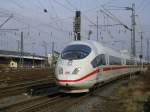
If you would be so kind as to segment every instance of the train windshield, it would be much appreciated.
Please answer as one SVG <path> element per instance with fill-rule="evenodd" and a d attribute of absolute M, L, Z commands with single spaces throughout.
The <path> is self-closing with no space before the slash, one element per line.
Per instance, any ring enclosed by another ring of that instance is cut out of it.
<path fill-rule="evenodd" d="M 82 59 L 89 55 L 91 51 L 91 48 L 86 45 L 69 45 L 71 46 L 67 46 L 63 51 L 61 55 L 61 58 L 64 59 L 73 60 Z"/>

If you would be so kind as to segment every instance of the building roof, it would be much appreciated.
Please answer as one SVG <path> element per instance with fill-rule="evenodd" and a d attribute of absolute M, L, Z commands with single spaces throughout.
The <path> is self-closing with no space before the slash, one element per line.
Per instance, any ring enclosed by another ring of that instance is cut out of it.
<path fill-rule="evenodd" d="M 20 58 L 21 54 L 21 52 L 14 51 L 10 51 L 0 50 L 0 57 L 9 57 L 16 58 Z M 36 55 L 31 53 L 25 52 L 22 53 L 22 58 L 31 59 L 33 59 L 34 56 L 34 59 L 41 60 L 45 60 L 45 57 L 43 56 Z"/>

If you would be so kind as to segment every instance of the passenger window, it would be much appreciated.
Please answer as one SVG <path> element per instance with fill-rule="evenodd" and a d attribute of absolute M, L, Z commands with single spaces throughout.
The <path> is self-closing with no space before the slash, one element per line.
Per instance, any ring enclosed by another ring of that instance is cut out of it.
<path fill-rule="evenodd" d="M 134 65 L 134 60 L 126 60 L 126 65 Z M 138 62 L 137 63 L 138 65 Z"/>
<path fill-rule="evenodd" d="M 112 65 L 121 65 L 121 58 L 115 57 L 113 56 L 109 56 L 109 64 Z"/>
<path fill-rule="evenodd" d="M 104 54 L 99 54 L 101 55 L 96 56 L 92 61 L 91 63 L 93 67 L 94 68 L 102 65 L 106 65 L 106 61 L 105 56 Z"/>

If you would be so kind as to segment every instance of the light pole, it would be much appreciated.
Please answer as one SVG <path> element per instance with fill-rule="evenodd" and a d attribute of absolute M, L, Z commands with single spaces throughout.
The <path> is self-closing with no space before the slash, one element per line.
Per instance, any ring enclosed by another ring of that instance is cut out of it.
<path fill-rule="evenodd" d="M 93 31 L 89 30 L 88 35 L 88 40 L 90 40 L 90 35 L 91 37 L 92 32 Z"/>
<path fill-rule="evenodd" d="M 147 58 L 148 64 L 150 60 L 149 51 L 149 39 L 147 39 Z"/>
<path fill-rule="evenodd" d="M 144 32 L 140 32 L 141 34 L 141 50 L 140 57 L 142 60 L 143 56 L 143 37 L 142 33 Z"/>
<path fill-rule="evenodd" d="M 54 62 L 54 54 L 55 42 L 53 40 L 52 45 L 52 59 Z"/>
<path fill-rule="evenodd" d="M 47 57 L 47 42 L 46 43 L 44 40 L 42 45 L 45 51 L 45 67 L 46 67 L 48 62 L 46 61 L 48 60 Z"/>
<path fill-rule="evenodd" d="M 20 40 L 18 39 L 16 40 L 17 46 L 17 51 L 19 54 L 20 50 Z"/>
<path fill-rule="evenodd" d="M 37 43 L 33 42 L 32 43 L 32 49 L 33 55 L 32 64 L 32 68 L 36 67 L 35 66 L 34 55 L 35 57 L 34 49 L 34 45 Z"/>
<path fill-rule="evenodd" d="M 121 23 L 119 24 L 121 25 L 128 30 L 131 31 L 131 56 L 132 58 L 136 56 L 136 52 L 135 39 L 135 24 L 136 26 L 135 19 L 135 15 L 136 17 L 135 12 L 135 5 L 133 2 L 132 7 L 120 7 L 124 10 L 128 10 L 132 11 L 131 18 L 131 28 L 130 28 L 126 25 L 124 24 L 118 19 L 114 16 L 110 16 L 113 14 L 109 15 L 111 13 L 105 9 L 105 11 L 101 10 L 101 12 L 102 12 L 112 19 L 114 20 L 114 18 L 117 22 Z M 109 13 L 104 12 L 106 11 Z"/>
<path fill-rule="evenodd" d="M 99 34 L 98 23 L 99 25 L 98 21 L 99 23 L 98 18 L 98 11 L 97 14 L 97 26 L 96 24 L 97 27 L 97 42 L 99 38 L 98 37 L 99 37 L 98 32 Z"/>
<path fill-rule="evenodd" d="M 142 33 L 144 32 L 140 32 L 141 34 L 141 44 L 140 48 L 141 46 L 140 56 L 139 54 L 141 68 L 141 72 L 142 72 L 143 64 L 142 65 L 143 52 L 143 38 Z"/>
<path fill-rule="evenodd" d="M 20 67 L 23 67 L 23 61 L 24 63 L 23 57 L 24 47 L 23 42 L 24 44 L 23 39 L 23 32 L 21 32 L 21 44 L 20 48 L 21 46 L 20 51 Z"/>
<path fill-rule="evenodd" d="M 136 14 L 135 16 L 135 5 L 133 2 L 132 7 L 125 7 L 126 10 L 131 10 L 132 11 L 131 20 L 132 27 L 131 34 L 131 56 L 134 57 L 136 56 L 136 52 L 135 39 L 135 24 L 136 26 L 135 18 Z"/>

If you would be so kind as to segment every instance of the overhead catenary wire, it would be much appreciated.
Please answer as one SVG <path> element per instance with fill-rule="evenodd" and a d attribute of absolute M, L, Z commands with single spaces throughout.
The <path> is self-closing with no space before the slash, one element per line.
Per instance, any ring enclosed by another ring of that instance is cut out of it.
<path fill-rule="evenodd" d="M 54 1 L 61 6 L 66 9 L 72 12 L 74 9 L 73 10 L 67 7 L 56 0 L 52 0 Z M 82 13 L 82 16 L 88 21 L 92 24 L 96 25 L 93 21 L 89 19 L 86 15 Z M 77 8 L 76 8 L 73 4 L 68 1 L 68 3 L 69 5 L 74 7 L 75 9 L 79 9 Z M 67 2 L 67 1 L 66 0 L 66 2 Z"/>
<path fill-rule="evenodd" d="M 53 0 L 53 1 L 65 9 L 70 12 L 74 12 L 72 9 L 66 6 L 60 2 L 56 1 L 58 0 Z"/>
<path fill-rule="evenodd" d="M 36 0 L 41 8 L 44 9 L 45 9 L 45 8 L 41 1 L 40 0 Z"/>
<path fill-rule="evenodd" d="M 104 19 L 104 24 L 98 26 L 104 27 L 103 26 L 108 29 L 104 29 L 107 30 L 107 34 L 112 38 L 110 39 L 114 39 L 114 37 L 116 36 L 112 35 L 111 31 L 109 31 L 108 27 L 111 26 L 109 27 L 118 26 L 124 25 L 122 26 L 127 27 L 127 25 L 126 25 L 115 16 L 113 14 L 109 13 L 103 9 L 99 9 L 100 12 L 102 12 L 104 18 L 103 21 Z M 116 22 L 116 24 L 111 24 L 109 23 L 109 19 L 110 19 L 114 22 Z M 101 6 L 102 8 L 104 7 L 102 6 Z M 101 32 L 103 31 L 102 29 Z M 131 30 L 130 28 L 129 30 Z M 103 37 L 102 36 L 102 38 L 103 38 Z"/>
<path fill-rule="evenodd" d="M 71 8 L 72 6 L 74 10 L 75 10 L 79 9 L 71 3 L 70 0 L 65 0 L 68 4 L 68 6 L 69 4 Z"/>
<path fill-rule="evenodd" d="M 139 13 L 143 11 L 147 8 L 148 5 L 150 5 L 150 1 L 149 0 L 146 4 L 146 1 L 142 8 L 138 10 Z"/>
<path fill-rule="evenodd" d="M 61 3 L 59 4 L 60 7 L 60 4 L 62 5 L 63 4 L 63 7 L 68 7 L 64 9 L 68 10 L 71 12 L 77 7 L 75 6 L 74 5 L 72 1 L 66 0 L 66 2 L 69 1 L 68 3 L 68 5 L 65 4 L 64 2 L 61 2 L 62 1 L 56 0 L 58 2 Z M 82 12 L 84 19 L 86 19 L 88 22 L 92 24 L 95 24 L 94 21 L 92 19 L 88 17 L 88 15 L 84 11 Z M 42 10 L 43 8 L 47 8 L 47 7 L 45 7 L 46 6 L 45 3 L 42 0 L 40 0 L 40 2 L 42 2 L 42 6 L 40 6 Z M 60 19 L 58 18 L 57 17 L 53 19 L 52 23 L 54 21 L 54 22 L 58 20 L 61 20 L 61 18 Z M 55 6 L 57 4 L 58 5 L 58 3 L 55 2 L 55 0 L 50 0 L 53 4 L 54 5 L 54 3 L 55 3 Z M 15 2 L 18 2 L 17 0 L 15 0 Z M 57 27 L 54 25 L 52 24 L 54 27 Z M 106 1 L 107 2 L 107 1 L 111 1 L 111 0 L 108 0 Z M 70 4 L 70 7 L 68 6 Z M 98 0 L 99 2 L 100 0 Z M 22 5 L 21 3 L 20 5 Z M 71 7 L 71 5 L 73 6 Z M 39 9 L 37 11 L 39 11 Z M 60 28 L 58 28 L 60 30 Z M 73 7 L 75 7 L 73 8 Z M 84 16 L 84 15 L 86 15 Z M 13 0 L 14 1 L 14 0 Z M 23 0 L 22 0 L 23 1 Z M 39 1 L 39 0 L 38 0 Z M 49 1 L 49 0 L 48 0 Z M 19 2 L 20 3 L 20 2 Z M 40 4 L 39 5 L 40 5 Z M 108 4 L 109 5 L 109 4 Z M 44 5 L 44 6 L 43 5 Z M 23 7 L 24 7 L 24 6 Z M 56 10 L 56 9 L 55 9 Z M 54 11 L 54 10 L 53 10 Z M 59 14 L 59 13 L 58 13 Z M 50 15 L 50 14 L 49 14 Z M 86 17 L 85 17 L 86 16 Z M 24 20 L 23 20 L 24 21 Z"/>
<path fill-rule="evenodd" d="M 27 22 L 25 22 L 25 20 L 28 21 L 26 20 L 30 21 L 30 19 L 18 13 L 14 12 L 13 11 L 13 16 L 14 18 L 12 19 L 16 19 L 18 21 L 19 21 L 24 24 L 30 24 Z M 48 26 L 54 29 L 54 30 L 64 32 L 62 31 L 67 32 L 69 31 L 65 30 L 64 30 L 60 28 L 56 28 L 55 26 L 51 25 L 46 25 Z M 8 13 L 9 15 L 10 11 L 8 10 L 4 10 L 3 8 L 3 11 Z M 39 21 L 39 23 L 42 23 L 43 25 L 43 23 Z M 32 24 L 31 26 L 33 26 Z M 34 27 L 36 27 L 35 25 Z M 1 7 L 1 9 L 2 9 L 2 8 Z M 63 17 L 63 19 L 64 19 L 64 18 Z M 18 20 L 18 19 L 19 19 L 20 20 Z"/>
<path fill-rule="evenodd" d="M 57 12 L 55 10 L 54 6 L 52 6 L 52 3 L 49 3 L 49 2 L 52 2 L 48 0 L 48 4 L 46 4 L 51 6 L 51 9 L 49 9 L 50 8 L 43 5 L 43 3 L 39 0 L 36 1 L 36 5 L 34 1 L 34 6 L 41 10 L 36 10 L 36 11 L 42 11 L 43 12 L 43 14 L 46 13 L 47 14 L 52 22 L 51 23 L 55 23 L 57 27 L 57 28 L 56 27 L 52 26 L 56 30 L 56 29 L 59 29 L 62 30 L 62 26 L 59 26 L 57 20 L 56 19 L 59 18 Z M 56 18 L 51 16 L 52 14 L 50 14 L 50 10 L 53 10 L 53 12 L 55 12 L 56 15 Z M 61 20 L 61 18 L 59 20 Z M 49 10 L 48 9 L 49 9 Z M 41 13 L 41 12 L 40 13 Z M 49 24 L 49 23 L 48 24 Z"/>
<path fill-rule="evenodd" d="M 1 25 L 0 23 L 0 30 L 12 17 L 13 19 L 13 17 L 12 13 Z"/>
<path fill-rule="evenodd" d="M 50 1 L 48 0 L 49 5 L 50 5 L 52 10 L 55 12 L 56 18 L 60 19 L 60 21 L 55 21 L 55 20 L 51 18 L 56 24 L 56 25 L 62 29 L 62 23 L 60 17 L 59 17 L 57 12 L 54 6 L 53 7 L 53 2 L 52 4 L 51 0 Z M 58 25 L 58 22 L 60 22 L 60 25 Z M 49 12 L 48 11 L 48 13 L 49 13 Z"/>
<path fill-rule="evenodd" d="M 141 31 L 142 32 L 143 32 L 143 28 L 141 22 L 139 15 L 138 14 L 137 19 L 139 24 L 138 24 Z"/>
<path fill-rule="evenodd" d="M 113 15 L 115 14 L 113 14 L 109 11 L 103 7 L 104 8 L 99 10 L 106 15 L 108 16 L 106 17 L 108 17 L 114 21 L 120 23 L 122 26 L 131 31 L 133 29 L 130 28 L 121 21 L 115 16 Z"/>
<path fill-rule="evenodd" d="M 113 1 L 111 0 L 107 0 L 109 1 L 105 1 L 107 2 L 102 5 L 105 6 L 111 3 Z M 96 1 L 99 3 L 102 3 L 98 0 Z"/>
<path fill-rule="evenodd" d="M 137 10 L 141 10 L 141 8 L 145 5 L 146 1 L 147 0 L 141 0 L 141 1 L 137 7 Z"/>
<path fill-rule="evenodd" d="M 84 14 L 84 10 L 82 13 L 82 17 L 83 17 L 90 23 L 94 25 L 96 25 L 96 23 L 95 23 Z M 71 7 L 75 8 L 73 9 L 75 10 L 79 9 L 70 2 L 71 1 L 66 0 L 66 1 L 70 6 Z M 66 8 L 67 7 L 63 6 L 64 7 Z M 68 9 L 69 8 L 67 8 L 67 9 Z M 91 10 L 91 9 L 90 8 L 90 10 Z M 87 12 L 87 11 L 86 10 L 86 12 Z"/>
<path fill-rule="evenodd" d="M 84 12 L 83 10 L 82 14 L 84 18 L 92 24 L 96 25 L 96 23 L 95 23 L 87 17 L 84 13 Z M 70 1 L 66 0 L 66 2 L 76 10 L 79 9 L 77 7 L 73 5 Z"/>
<path fill-rule="evenodd" d="M 24 21 L 22 18 L 25 18 L 23 15 L 21 19 L 19 15 L 19 19 L 18 17 L 14 15 L 13 18 L 13 20 L 17 20 L 15 21 L 23 24 L 28 25 L 29 23 Z M 46 31 L 41 29 L 39 27 L 38 28 L 36 24 L 36 26 L 34 25 L 30 25 L 30 27 L 31 27 L 37 30 L 38 31 L 40 31 L 48 35 L 49 35 L 49 32 Z M 52 26 L 48 26 L 50 27 L 57 31 L 65 32 L 64 31 L 63 30 L 59 29 L 56 28 L 51 25 Z M 27 26 L 28 27 L 24 27 L 23 29 L 27 29 L 29 27 Z M 21 29 L 23 28 L 18 28 Z M 69 31 L 65 31 L 66 32 L 67 32 Z M 42 22 L 42 24 L 43 24 L 43 23 Z"/>
<path fill-rule="evenodd" d="M 16 5 L 18 8 L 23 9 L 24 7 L 14 0 L 9 0 L 12 4 Z"/>

